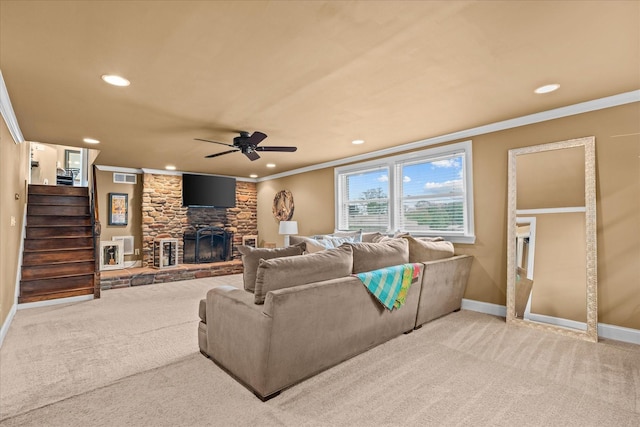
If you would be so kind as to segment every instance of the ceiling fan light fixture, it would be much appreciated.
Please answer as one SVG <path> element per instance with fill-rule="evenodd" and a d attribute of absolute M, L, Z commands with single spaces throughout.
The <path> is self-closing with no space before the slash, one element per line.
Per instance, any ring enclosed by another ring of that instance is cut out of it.
<path fill-rule="evenodd" d="M 83 142 L 90 144 L 97 144 L 101 142 L 97 139 L 91 138 L 85 137 L 87 138 L 83 138 Z"/>
<path fill-rule="evenodd" d="M 555 83 L 553 84 L 549 84 L 541 86 L 533 91 L 537 94 L 544 94 L 552 92 L 558 89 L 560 85 Z"/>
<path fill-rule="evenodd" d="M 130 81 L 122 77 L 117 75 L 106 74 L 101 76 L 102 80 L 109 84 L 116 86 L 123 87 L 129 86 L 130 85 Z"/>
<path fill-rule="evenodd" d="M 235 137 L 232 144 L 225 143 L 201 138 L 195 138 L 195 140 L 213 143 L 226 146 L 233 149 L 222 152 L 215 153 L 205 156 L 205 158 L 212 158 L 234 152 L 240 152 L 246 156 L 250 161 L 255 161 L 261 158 L 258 152 L 293 152 L 297 151 L 297 147 L 291 146 L 258 146 L 267 136 L 264 132 L 256 131 L 251 135 L 245 131 L 241 131 L 239 136 Z M 269 166 L 267 167 L 275 167 L 275 165 Z"/>

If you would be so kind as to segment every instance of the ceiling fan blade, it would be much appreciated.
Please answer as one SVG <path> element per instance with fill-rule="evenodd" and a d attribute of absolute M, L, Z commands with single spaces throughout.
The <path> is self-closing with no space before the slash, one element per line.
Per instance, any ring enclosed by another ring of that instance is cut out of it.
<path fill-rule="evenodd" d="M 252 161 L 258 160 L 260 157 L 257 152 L 253 151 L 244 152 L 244 154 Z"/>
<path fill-rule="evenodd" d="M 227 143 L 222 143 L 217 141 L 209 140 L 206 139 L 194 138 L 194 140 L 202 141 L 207 142 L 214 143 L 227 146 L 230 147 L 234 147 L 234 145 L 226 144 Z"/>
<path fill-rule="evenodd" d="M 265 152 L 269 151 L 274 152 L 295 152 L 297 149 L 297 147 L 287 146 L 270 146 L 266 147 L 258 147 L 254 150 Z"/>
<path fill-rule="evenodd" d="M 249 138 L 244 141 L 248 145 L 254 145 L 254 146 L 258 144 L 266 138 L 267 138 L 267 135 L 261 132 L 257 131 L 256 130 Z"/>
<path fill-rule="evenodd" d="M 230 151 L 220 152 L 222 153 L 217 153 L 205 156 L 205 158 L 211 158 L 223 155 L 234 152 L 239 151 L 241 150 L 228 150 Z"/>

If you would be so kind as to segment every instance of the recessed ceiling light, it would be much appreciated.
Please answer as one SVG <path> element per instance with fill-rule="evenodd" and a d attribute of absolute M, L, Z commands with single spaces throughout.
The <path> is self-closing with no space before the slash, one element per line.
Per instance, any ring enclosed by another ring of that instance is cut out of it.
<path fill-rule="evenodd" d="M 259 176 L 256 174 L 250 174 L 249 177 L 252 178 L 256 178 Z"/>
<path fill-rule="evenodd" d="M 101 77 L 105 82 L 110 84 L 112 85 L 124 87 L 125 86 L 129 86 L 130 84 L 129 80 L 117 75 L 102 75 Z"/>
<path fill-rule="evenodd" d="M 552 92 L 558 89 L 561 86 L 558 84 L 549 84 L 537 88 L 533 91 L 537 94 L 543 94 Z"/>
<path fill-rule="evenodd" d="M 176 170 L 176 166 L 172 165 L 168 165 L 164 167 L 166 168 L 164 169 L 169 170 Z"/>
<path fill-rule="evenodd" d="M 276 166 L 276 165 L 272 163 L 268 163 L 267 165 L 266 163 L 266 167 L 271 168 L 275 168 Z"/>
<path fill-rule="evenodd" d="M 356 139 L 358 140 L 354 140 L 353 139 L 352 144 L 357 145 L 363 144 L 365 141 L 361 139 Z"/>
<path fill-rule="evenodd" d="M 82 140 L 86 143 L 92 144 L 96 144 L 100 143 L 100 141 L 96 139 L 90 138 L 85 138 Z"/>

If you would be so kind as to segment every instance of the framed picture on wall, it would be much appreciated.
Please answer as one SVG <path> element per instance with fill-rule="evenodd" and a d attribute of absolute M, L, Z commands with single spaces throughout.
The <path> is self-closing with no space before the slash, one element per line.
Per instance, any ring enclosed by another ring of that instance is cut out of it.
<path fill-rule="evenodd" d="M 109 193 L 109 209 L 108 224 L 111 225 L 123 225 L 123 226 L 128 224 L 128 194 L 122 193 Z"/>

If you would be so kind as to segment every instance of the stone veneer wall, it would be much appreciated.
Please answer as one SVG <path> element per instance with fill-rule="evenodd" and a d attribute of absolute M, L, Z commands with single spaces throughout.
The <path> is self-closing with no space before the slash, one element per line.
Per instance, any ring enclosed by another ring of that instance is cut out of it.
<path fill-rule="evenodd" d="M 236 181 L 236 207 L 227 209 L 221 208 L 188 208 L 182 206 L 182 177 L 178 175 L 160 175 L 145 173 L 143 177 L 142 216 L 143 256 L 143 266 L 153 266 L 153 243 L 155 238 L 178 238 L 178 264 L 183 262 L 183 235 L 184 231 L 193 227 L 204 225 L 220 227 L 234 234 L 232 259 L 238 258 L 237 246 L 241 244 L 243 235 L 257 235 L 257 192 L 255 183 Z"/>

